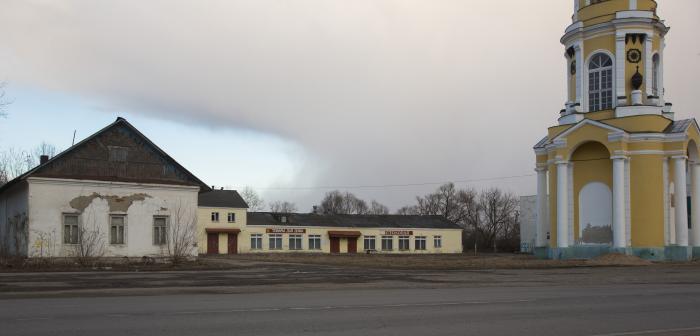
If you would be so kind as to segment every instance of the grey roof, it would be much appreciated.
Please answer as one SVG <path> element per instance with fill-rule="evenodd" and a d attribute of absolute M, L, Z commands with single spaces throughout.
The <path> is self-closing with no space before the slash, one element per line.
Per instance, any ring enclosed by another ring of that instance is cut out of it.
<path fill-rule="evenodd" d="M 316 227 L 361 228 L 386 228 L 419 229 L 427 228 L 434 229 L 462 229 L 461 227 L 441 216 L 397 215 L 328 215 L 306 214 L 285 214 L 287 217 L 287 222 L 283 223 L 278 219 L 280 215 L 271 213 L 261 212 L 250 212 L 247 217 L 247 225 L 270 226 L 277 225 L 297 227 Z"/>
<path fill-rule="evenodd" d="M 199 194 L 198 201 L 199 206 L 215 207 L 222 208 L 249 208 L 245 201 L 236 190 L 211 190 Z"/>
<path fill-rule="evenodd" d="M 547 143 L 549 142 L 549 138 L 550 137 L 546 136 L 544 138 L 537 143 L 534 147 L 535 149 L 544 148 Z"/>
<path fill-rule="evenodd" d="M 690 126 L 694 123 L 695 123 L 695 119 L 685 119 L 683 120 L 678 120 L 673 122 L 668 126 L 664 132 L 665 133 L 669 134 L 676 133 L 685 133 Z"/>

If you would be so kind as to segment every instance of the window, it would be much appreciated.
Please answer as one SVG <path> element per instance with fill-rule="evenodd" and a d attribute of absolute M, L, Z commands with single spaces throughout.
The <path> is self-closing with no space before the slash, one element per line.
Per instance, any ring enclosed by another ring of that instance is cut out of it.
<path fill-rule="evenodd" d="M 321 236 L 319 235 L 309 235 L 309 249 L 312 250 L 320 250 L 321 248 Z"/>
<path fill-rule="evenodd" d="M 434 248 L 441 248 L 442 246 L 442 237 L 440 236 L 434 236 Z"/>
<path fill-rule="evenodd" d="M 126 216 L 110 216 L 110 244 L 125 244 L 125 222 Z"/>
<path fill-rule="evenodd" d="M 288 216 L 284 215 L 280 217 L 280 222 L 283 223 L 287 223 L 287 217 Z"/>
<path fill-rule="evenodd" d="M 365 236 L 364 239 L 364 249 L 367 250 L 376 250 L 376 243 L 375 236 Z"/>
<path fill-rule="evenodd" d="M 269 249 L 272 250 L 278 250 L 282 249 L 282 235 L 280 234 L 270 234 L 269 237 Z"/>
<path fill-rule="evenodd" d="M 593 56 L 589 65 L 589 92 L 589 111 L 596 111 L 610 109 L 613 107 L 613 66 L 612 59 L 605 54 L 600 53 Z"/>
<path fill-rule="evenodd" d="M 382 250 L 389 251 L 393 249 L 393 236 L 382 236 L 382 240 L 381 238 L 382 244 Z"/>
<path fill-rule="evenodd" d="M 219 213 L 217 212 L 212 212 L 211 215 L 211 221 L 214 222 L 219 222 Z"/>
<path fill-rule="evenodd" d="M 653 66 L 652 74 L 652 93 L 655 97 L 660 95 L 659 85 L 660 86 L 659 80 L 660 78 L 660 69 L 659 54 L 655 54 L 652 59 L 652 68 Z"/>
<path fill-rule="evenodd" d="M 415 250 L 426 250 L 426 237 L 424 236 L 416 236 L 414 240 L 415 248 Z"/>
<path fill-rule="evenodd" d="M 63 224 L 64 228 L 63 233 L 64 237 L 63 242 L 65 244 L 78 244 L 79 240 L 79 232 L 78 215 L 68 214 L 63 214 Z"/>
<path fill-rule="evenodd" d="M 399 246 L 398 244 L 399 250 L 404 251 L 410 250 L 410 237 L 408 236 L 399 236 Z"/>
<path fill-rule="evenodd" d="M 251 249 L 257 250 L 262 249 L 262 234 L 251 234 Z"/>
<path fill-rule="evenodd" d="M 154 217 L 153 232 L 153 245 L 165 245 L 167 242 L 166 227 L 167 229 L 167 217 Z"/>
<path fill-rule="evenodd" d="M 301 250 L 302 248 L 302 235 L 298 235 L 294 234 L 293 235 L 289 235 L 289 249 L 292 250 Z"/>
<path fill-rule="evenodd" d="M 127 160 L 128 152 L 128 148 L 126 147 L 110 146 L 108 147 L 109 153 L 109 161 L 114 162 L 126 162 Z"/>
<path fill-rule="evenodd" d="M 228 213 L 228 222 L 230 223 L 234 223 L 235 221 L 235 213 Z"/>

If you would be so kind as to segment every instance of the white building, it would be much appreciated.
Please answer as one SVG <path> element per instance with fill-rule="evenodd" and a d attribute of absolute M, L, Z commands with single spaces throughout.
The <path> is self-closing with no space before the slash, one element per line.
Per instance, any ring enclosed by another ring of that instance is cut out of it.
<path fill-rule="evenodd" d="M 115 122 L 51 159 L 43 157 L 39 166 L 0 187 L 0 252 L 11 255 L 34 257 L 79 257 L 86 253 L 115 257 L 164 256 L 171 247 L 169 243 L 174 227 L 182 232 L 195 234 L 199 191 L 211 189 L 164 152 L 124 119 L 118 118 Z M 187 247 L 187 254 L 197 256 L 196 242 Z"/>

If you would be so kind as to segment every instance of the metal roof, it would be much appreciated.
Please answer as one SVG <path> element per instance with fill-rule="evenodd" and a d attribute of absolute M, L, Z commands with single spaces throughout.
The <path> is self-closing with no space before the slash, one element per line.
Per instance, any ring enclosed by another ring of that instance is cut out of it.
<path fill-rule="evenodd" d="M 303 227 L 366 228 L 377 228 L 428 229 L 462 229 L 461 227 L 441 216 L 399 215 L 329 215 L 307 214 L 277 214 L 265 212 L 250 212 L 247 217 L 247 225 L 260 226 L 280 226 Z M 286 223 L 280 220 L 281 215 L 287 217 Z"/>
<path fill-rule="evenodd" d="M 236 190 L 212 190 L 200 193 L 198 200 L 199 206 L 213 207 L 224 208 L 249 208 L 245 201 Z"/>

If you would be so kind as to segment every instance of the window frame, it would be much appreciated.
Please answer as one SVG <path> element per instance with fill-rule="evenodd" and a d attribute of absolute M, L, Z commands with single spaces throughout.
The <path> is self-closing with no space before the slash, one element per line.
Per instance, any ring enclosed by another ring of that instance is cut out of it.
<path fill-rule="evenodd" d="M 363 247 L 365 251 L 369 251 L 371 250 L 375 251 L 376 249 L 376 236 L 373 235 L 363 236 Z M 367 243 L 369 242 L 370 244 Z M 367 246 L 370 245 L 372 246 Z"/>
<path fill-rule="evenodd" d="M 272 234 L 268 234 L 268 246 L 269 250 L 282 250 L 283 248 L 283 236 L 282 234 L 270 233 Z M 274 242 L 273 244 L 273 240 L 274 238 Z"/>
<path fill-rule="evenodd" d="M 381 245 L 382 251 L 393 251 L 393 245 L 394 237 L 389 235 L 383 235 L 381 239 Z"/>
<path fill-rule="evenodd" d="M 309 250 L 320 250 L 322 249 L 321 240 L 321 235 L 315 235 L 317 234 L 313 235 L 308 235 L 308 242 Z"/>
<path fill-rule="evenodd" d="M 410 251 L 410 236 L 406 236 L 404 235 L 398 237 L 398 247 L 399 251 Z M 404 247 L 402 243 L 406 244 L 405 245 L 405 248 L 402 247 Z"/>
<path fill-rule="evenodd" d="M 415 236 L 414 239 L 414 249 L 418 251 L 423 251 L 427 250 L 427 236 Z"/>
<path fill-rule="evenodd" d="M 227 219 L 228 223 L 236 223 L 236 213 L 234 212 L 228 212 L 227 215 Z"/>
<path fill-rule="evenodd" d="M 212 211 L 211 214 L 211 222 L 217 222 L 217 224 L 220 220 L 219 212 L 216 212 Z"/>
<path fill-rule="evenodd" d="M 255 233 L 250 235 L 251 250 L 262 250 L 263 248 L 263 234 Z"/>
<path fill-rule="evenodd" d="M 63 232 L 62 239 L 63 245 L 78 245 L 80 242 L 80 231 L 81 227 L 80 218 L 80 214 L 74 213 L 62 213 L 62 234 Z M 69 225 L 72 227 L 75 227 L 75 243 L 73 240 L 72 229 L 70 229 L 70 237 L 66 243 L 66 226 Z M 75 217 L 76 221 L 75 224 L 66 224 L 66 217 Z"/>
<path fill-rule="evenodd" d="M 442 248 L 442 236 L 440 235 L 435 235 L 434 237 L 433 235 L 434 248 Z"/>
<path fill-rule="evenodd" d="M 652 95 L 657 97 L 661 96 L 661 91 L 659 79 L 660 79 L 660 68 L 661 66 L 659 53 L 655 53 L 652 57 Z"/>
<path fill-rule="evenodd" d="M 168 244 L 168 235 L 167 235 L 169 224 L 169 216 L 159 215 L 153 217 L 153 232 L 152 230 L 153 238 L 153 245 L 158 246 L 163 246 Z M 159 238 L 159 236 L 156 229 L 162 226 L 162 240 L 157 238 Z M 164 225 L 156 225 L 156 220 L 164 219 Z"/>
<path fill-rule="evenodd" d="M 301 234 L 289 234 L 288 236 L 289 250 L 293 250 L 297 251 L 299 250 L 303 250 L 303 235 Z M 294 245 L 293 243 L 294 240 Z"/>
<path fill-rule="evenodd" d="M 127 245 L 127 214 L 110 214 L 109 217 L 109 245 Z M 119 237 L 119 230 L 117 229 L 117 238 L 120 238 L 121 238 L 121 243 L 118 239 L 114 243 L 112 230 L 114 225 L 112 220 L 115 218 L 122 218 L 122 225 L 116 225 L 117 227 L 121 226 L 122 228 L 121 233 L 121 237 Z"/>
<path fill-rule="evenodd" d="M 600 50 L 592 53 L 588 60 L 586 70 L 587 70 L 586 83 L 586 101 L 589 112 L 594 112 L 614 109 L 616 105 L 615 66 L 614 57 L 603 51 Z M 598 64 L 594 64 L 600 57 L 604 57 Z M 604 65 L 608 59 L 611 65 Z M 609 87 L 603 88 L 608 83 Z M 592 89 L 597 83 L 596 89 Z M 609 101 L 606 100 L 609 93 Z M 607 77 L 604 82 L 603 77 Z"/>

